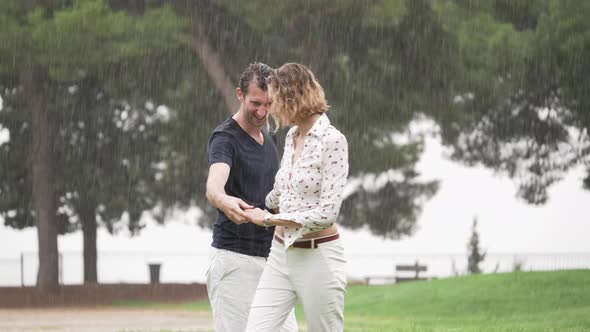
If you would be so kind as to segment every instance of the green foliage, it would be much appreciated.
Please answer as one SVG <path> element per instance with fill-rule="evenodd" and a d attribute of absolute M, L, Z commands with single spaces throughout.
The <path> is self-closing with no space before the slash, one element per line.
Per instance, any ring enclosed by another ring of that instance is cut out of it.
<path fill-rule="evenodd" d="M 180 43 L 186 42 L 187 37 L 180 33 L 187 22 L 175 15 L 169 7 L 150 9 L 141 17 L 129 15 L 123 12 L 113 12 L 102 0 L 86 0 L 82 1 L 74 1 L 71 6 L 58 7 L 48 14 L 46 8 L 38 7 L 19 17 L 10 16 L 11 10 L 0 16 L 0 22 L 6 23 L 8 29 L 3 31 L 2 40 L 9 40 L 0 51 L 4 58 L 13 57 L 13 61 L 4 62 L 11 66 L 3 70 L 18 70 L 23 61 L 29 61 L 47 68 L 51 78 L 62 81 L 73 81 L 80 79 L 90 71 L 100 71 L 105 64 L 117 63 L 127 59 L 151 54 L 175 47 Z M 14 8 L 19 8 L 15 3 L 7 9 Z"/>
<path fill-rule="evenodd" d="M 206 200 L 205 193 L 205 183 L 208 172 L 206 153 L 208 137 L 213 129 L 227 117 L 224 108 L 223 101 L 218 92 L 211 88 L 207 75 L 202 68 L 195 63 L 184 74 L 179 77 L 181 84 L 176 88 L 166 90 L 166 99 L 171 111 L 171 119 L 160 132 L 162 143 L 159 147 L 161 159 L 167 166 L 159 182 L 157 195 L 162 207 L 170 207 L 185 208 L 196 205 L 202 209 L 206 216 L 198 221 L 203 227 L 211 227 L 215 212 Z M 164 210 L 156 211 L 156 217 L 163 222 L 168 213 Z"/>
<path fill-rule="evenodd" d="M 549 9 L 540 17 L 538 32 L 536 39 L 537 46 L 535 50 L 535 69 L 540 76 L 550 84 L 558 85 L 563 99 L 562 103 L 576 114 L 579 126 L 587 129 L 590 125 L 590 102 L 587 97 L 590 87 L 586 79 L 585 74 L 590 68 L 590 24 L 587 19 L 587 14 L 590 10 L 590 4 L 585 2 L 568 1 L 551 1 Z"/>
<path fill-rule="evenodd" d="M 577 130 L 585 131 L 588 127 L 588 106 L 585 102 L 589 87 L 578 75 L 575 82 L 565 77 L 565 73 L 581 73 L 587 66 L 587 58 L 571 53 L 562 57 L 563 42 L 568 40 L 567 34 L 556 38 L 555 32 L 570 22 L 577 28 L 569 34 L 581 45 L 588 45 L 590 40 L 585 37 L 586 22 L 581 18 L 588 13 L 588 9 L 570 2 L 548 1 L 510 2 L 497 0 L 488 2 L 460 1 L 438 1 L 434 6 L 444 23 L 445 30 L 457 37 L 460 53 L 460 76 L 454 77 L 456 92 L 454 111 L 458 114 L 449 125 L 441 124 L 443 141 L 453 147 L 453 158 L 470 164 L 481 164 L 506 173 L 519 183 L 518 196 L 533 204 L 543 204 L 548 200 L 547 188 L 560 179 L 570 168 L 588 161 L 588 135 L 574 136 Z M 565 15 L 568 7 L 572 11 Z"/>
<path fill-rule="evenodd" d="M 477 231 L 477 218 L 474 218 L 471 236 L 467 245 L 468 253 L 468 262 L 467 269 L 469 273 L 474 274 L 478 274 L 482 272 L 479 266 L 479 264 L 485 260 L 486 253 L 482 253 L 479 242 L 479 235 Z"/>
<path fill-rule="evenodd" d="M 290 12 L 294 6 L 294 2 L 276 1 L 247 1 L 225 0 L 218 0 L 217 3 L 233 15 L 241 18 L 250 26 L 257 31 L 264 32 L 268 31 L 276 26 L 276 24 L 280 24 L 281 16 Z"/>
<path fill-rule="evenodd" d="M 154 208 L 158 202 L 159 171 L 158 166 L 164 156 L 160 155 L 161 132 L 166 125 L 157 114 L 157 108 L 165 99 L 164 91 L 178 84 L 177 77 L 190 63 L 190 53 L 177 51 L 185 44 L 187 21 L 176 16 L 170 7 L 148 8 L 140 17 L 113 11 L 103 1 L 89 0 L 60 4 L 50 8 L 18 6 L 16 1 L 3 3 L 7 10 L 0 15 L 0 20 L 12 22 L 15 30 L 20 32 L 19 41 L 1 45 L 0 57 L 10 57 L 10 49 L 23 53 L 9 66 L 3 67 L 6 75 L 0 76 L 4 108 L 0 114 L 0 123 L 10 131 L 10 141 L 2 145 L 2 169 L 6 171 L 1 183 L 0 213 L 7 225 L 19 228 L 32 226 L 29 160 L 30 142 L 30 114 L 24 102 L 27 98 L 16 79 L 24 66 L 32 65 L 44 72 L 41 84 L 53 130 L 52 143 L 55 165 L 54 181 L 57 196 L 60 233 L 78 229 L 81 222 L 94 222 L 95 217 L 111 231 L 117 229 L 113 226 L 125 214 L 128 219 L 127 227 L 134 233 L 141 227 L 138 223 L 143 211 Z M 14 165 L 24 164 L 25 168 Z"/>
<path fill-rule="evenodd" d="M 406 9 L 405 0 L 379 0 L 369 7 L 363 18 L 364 24 L 368 26 L 381 26 L 398 25 L 406 13 Z"/>
<path fill-rule="evenodd" d="M 422 199 L 430 199 L 438 189 L 438 182 L 421 183 L 415 180 L 416 174 L 404 174 L 403 180 L 388 179 L 385 185 L 379 187 L 374 184 L 378 189 L 368 190 L 361 185 L 348 197 L 344 200 L 339 217 L 339 224 L 352 229 L 358 229 L 366 227 L 375 235 L 387 238 L 398 239 L 405 235 L 413 234 L 416 228 L 416 221 L 421 210 Z M 381 177 L 390 175 L 385 172 Z"/>

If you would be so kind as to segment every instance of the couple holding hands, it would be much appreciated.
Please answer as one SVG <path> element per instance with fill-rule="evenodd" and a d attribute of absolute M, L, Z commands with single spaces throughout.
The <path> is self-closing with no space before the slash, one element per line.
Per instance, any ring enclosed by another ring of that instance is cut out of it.
<path fill-rule="evenodd" d="M 215 331 L 298 331 L 293 308 L 298 301 L 302 304 L 309 331 L 343 331 L 344 296 L 347 284 L 343 248 L 336 224 L 348 173 L 348 147 L 346 139 L 330 122 L 326 114 L 328 108 L 323 89 L 312 72 L 302 64 L 288 63 L 275 70 L 262 63 L 253 63 L 242 73 L 236 93 L 241 105 L 238 112 L 221 123 L 211 134 L 208 145 L 209 174 L 207 180 L 207 199 L 219 212 L 213 228 L 213 239 L 207 274 L 207 290 L 212 309 Z M 269 115 L 274 119 L 275 127 L 291 127 L 286 136 L 283 158 L 279 162 L 274 135 L 266 130 Z"/>

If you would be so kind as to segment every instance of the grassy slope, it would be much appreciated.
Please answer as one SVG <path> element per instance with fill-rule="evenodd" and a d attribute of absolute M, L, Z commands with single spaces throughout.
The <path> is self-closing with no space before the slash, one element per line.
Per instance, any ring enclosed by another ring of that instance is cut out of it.
<path fill-rule="evenodd" d="M 510 332 L 535 332 L 539 331 L 570 332 L 590 331 L 590 270 L 543 272 L 526 272 L 472 276 L 385 286 L 354 286 L 349 288 L 346 298 L 345 317 L 345 332 L 365 331 L 434 332 L 450 331 L 457 332 L 491 331 Z M 178 305 L 158 305 L 126 303 L 122 305 L 201 310 L 209 310 L 207 301 Z M 304 317 L 300 306 L 297 311 L 299 319 Z"/>
<path fill-rule="evenodd" d="M 347 331 L 430 331 L 590 331 L 590 270 L 583 271 L 529 272 L 473 276 L 387 286 L 365 287 L 352 287 L 346 298 L 346 309 Z"/>

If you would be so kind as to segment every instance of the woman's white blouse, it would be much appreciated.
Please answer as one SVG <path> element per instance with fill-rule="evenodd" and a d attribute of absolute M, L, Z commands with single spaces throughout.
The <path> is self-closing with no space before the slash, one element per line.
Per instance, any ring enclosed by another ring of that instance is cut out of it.
<path fill-rule="evenodd" d="M 305 137 L 303 148 L 299 157 L 293 165 L 292 160 L 294 149 L 294 140 L 299 133 L 296 126 L 291 128 L 287 134 L 281 166 L 276 176 L 273 190 L 266 196 L 266 206 L 271 209 L 279 208 L 279 214 L 275 215 L 273 219 L 289 220 L 299 223 L 301 227 L 285 227 L 284 240 L 287 247 L 301 237 L 309 233 L 329 227 L 336 221 L 343 198 L 343 191 L 346 184 L 348 172 L 348 146 L 345 136 L 332 126 L 327 116 L 323 113 Z"/>

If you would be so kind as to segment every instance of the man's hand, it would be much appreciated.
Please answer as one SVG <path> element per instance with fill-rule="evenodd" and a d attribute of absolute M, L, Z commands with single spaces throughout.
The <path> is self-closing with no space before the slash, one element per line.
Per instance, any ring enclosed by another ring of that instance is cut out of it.
<path fill-rule="evenodd" d="M 226 195 L 221 201 L 219 207 L 229 219 L 233 222 L 237 224 L 241 224 L 246 223 L 250 221 L 249 216 L 245 210 L 250 210 L 254 208 L 254 207 L 246 203 L 242 200 L 238 198 Z"/>
<path fill-rule="evenodd" d="M 224 163 L 214 163 L 210 168 L 206 186 L 207 186 L 207 198 L 212 205 L 223 212 L 231 221 L 237 224 L 247 223 L 249 220 L 244 210 L 255 208 L 254 207 L 235 197 L 227 195 L 224 188 L 230 173 L 230 166 Z"/>

